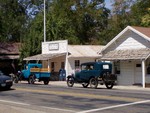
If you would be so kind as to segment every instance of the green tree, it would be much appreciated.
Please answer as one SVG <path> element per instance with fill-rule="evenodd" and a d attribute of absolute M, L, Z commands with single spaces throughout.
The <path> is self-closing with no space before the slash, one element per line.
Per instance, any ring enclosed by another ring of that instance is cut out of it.
<path fill-rule="evenodd" d="M 1 0 L 0 3 L 0 41 L 18 41 L 16 42 L 20 41 L 20 37 L 23 35 L 21 35 L 23 32 L 24 27 L 26 20 L 26 13 L 24 7 L 17 1 L 19 0 Z"/>

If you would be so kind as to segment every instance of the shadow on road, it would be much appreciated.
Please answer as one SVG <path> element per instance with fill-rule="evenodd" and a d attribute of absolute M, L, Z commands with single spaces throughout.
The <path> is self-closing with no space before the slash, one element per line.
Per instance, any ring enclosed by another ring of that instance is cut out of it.
<path fill-rule="evenodd" d="M 0 88 L 0 92 L 7 91 L 16 90 L 14 88 L 6 89 L 8 88 Z"/>

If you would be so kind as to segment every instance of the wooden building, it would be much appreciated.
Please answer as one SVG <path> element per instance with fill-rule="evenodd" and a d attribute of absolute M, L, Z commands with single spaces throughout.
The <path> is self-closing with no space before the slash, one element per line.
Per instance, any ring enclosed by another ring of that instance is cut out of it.
<path fill-rule="evenodd" d="M 128 85 L 141 84 L 145 89 L 145 84 L 149 84 L 150 82 L 150 28 L 140 27 L 130 26 L 128 26 L 122 31 L 107 44 L 101 52 L 102 56 L 101 60 L 106 60 L 113 61 L 114 65 L 114 74 L 115 72 L 118 76 L 117 77 L 119 86 L 120 85 Z"/>

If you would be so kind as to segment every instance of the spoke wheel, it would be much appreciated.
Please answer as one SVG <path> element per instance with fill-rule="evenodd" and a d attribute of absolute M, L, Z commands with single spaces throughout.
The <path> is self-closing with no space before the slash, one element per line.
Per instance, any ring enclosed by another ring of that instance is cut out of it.
<path fill-rule="evenodd" d="M 35 76 L 33 75 L 29 76 L 28 84 L 29 83 L 30 84 L 34 84 L 35 80 Z"/>
<path fill-rule="evenodd" d="M 44 80 L 44 85 L 48 85 L 49 84 L 49 80 Z"/>
<path fill-rule="evenodd" d="M 74 83 L 74 78 L 73 77 L 69 77 L 67 80 L 67 83 L 68 87 L 73 87 Z"/>
<path fill-rule="evenodd" d="M 105 85 L 107 88 L 108 89 L 112 89 L 114 85 L 115 84 L 111 82 L 107 83 L 106 81 Z"/>
<path fill-rule="evenodd" d="M 96 89 L 98 85 L 98 80 L 95 78 L 91 78 L 90 81 L 90 86 L 91 88 L 95 88 Z"/>

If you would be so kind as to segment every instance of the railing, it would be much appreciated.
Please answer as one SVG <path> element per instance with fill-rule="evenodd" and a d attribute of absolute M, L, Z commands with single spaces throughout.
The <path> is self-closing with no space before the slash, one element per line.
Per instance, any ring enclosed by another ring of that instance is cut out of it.
<path fill-rule="evenodd" d="M 50 72 L 52 70 L 48 68 L 32 68 L 31 67 L 30 72 Z"/>

